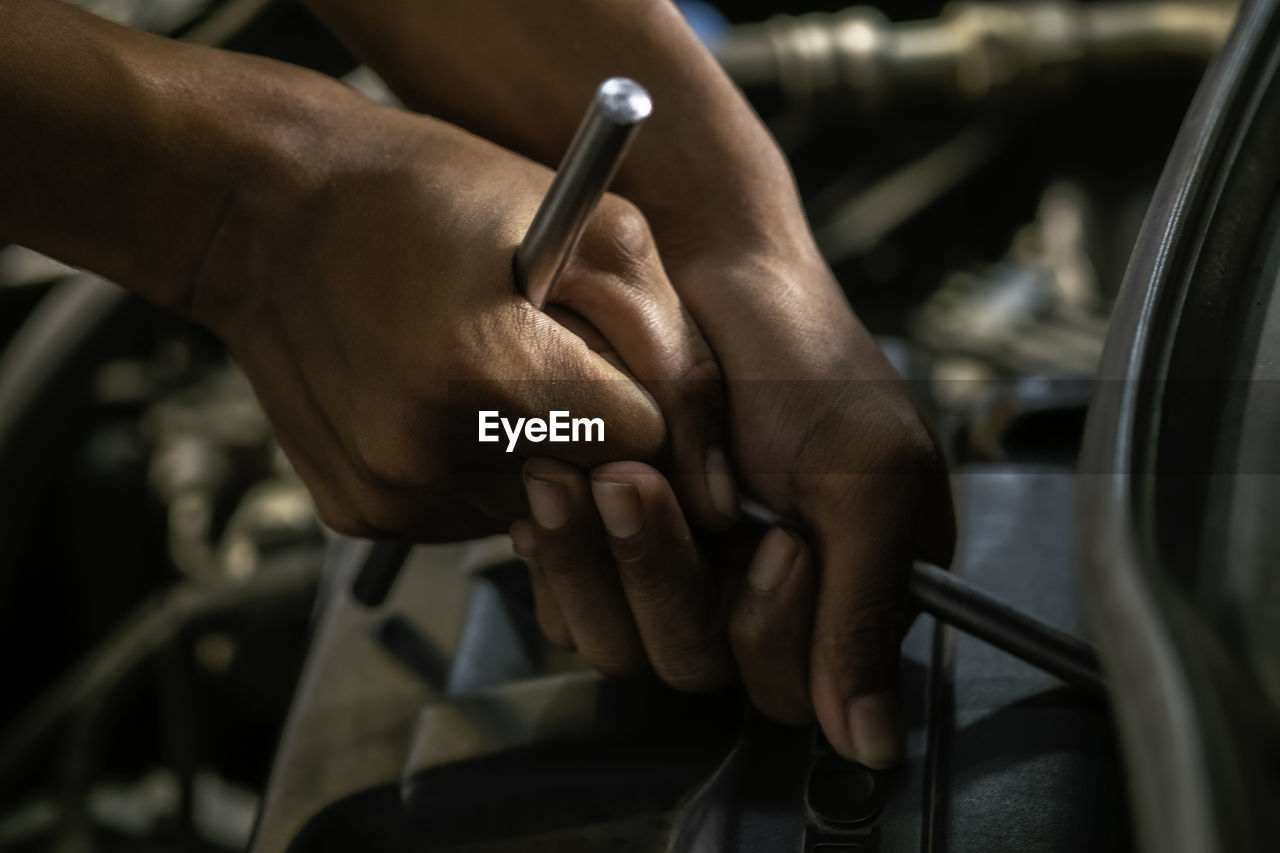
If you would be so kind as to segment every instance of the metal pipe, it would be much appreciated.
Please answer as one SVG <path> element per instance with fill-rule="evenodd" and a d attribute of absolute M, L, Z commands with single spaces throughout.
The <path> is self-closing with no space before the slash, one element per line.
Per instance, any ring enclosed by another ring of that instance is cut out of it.
<path fill-rule="evenodd" d="M 642 85 L 628 78 L 613 77 L 601 84 L 558 169 L 545 198 L 537 211 L 515 256 L 516 283 L 536 307 L 543 307 L 594 209 L 613 177 L 638 127 L 652 112 L 652 99 Z"/>
<path fill-rule="evenodd" d="M 1089 645 L 969 586 L 954 574 L 927 563 L 916 563 L 912 570 L 909 589 L 910 598 L 923 611 L 1074 685 L 1104 695 L 1106 688 L 1097 655 Z"/>
<path fill-rule="evenodd" d="M 928 563 L 916 562 L 911 569 L 907 594 L 911 604 L 940 621 L 949 624 L 1071 684 L 1101 695 L 1107 691 L 1097 654 L 1088 644 L 972 587 L 957 575 Z M 761 536 L 774 525 L 794 526 L 771 510 L 745 497 L 742 503 L 743 523 L 752 527 Z"/>
<path fill-rule="evenodd" d="M 1238 6 L 1233 0 L 1134 0 L 1095 3 L 1076 0 L 1023 0 L 1019 2 L 954 2 L 946 5 L 938 18 L 892 23 L 880 10 L 856 5 L 839 12 L 776 17 L 763 23 L 738 25 L 716 49 L 718 59 L 735 82 L 748 89 L 779 89 L 788 100 L 803 102 L 834 95 L 871 107 L 896 94 L 920 90 L 939 91 L 976 99 L 1017 84 L 1055 84 L 1064 72 L 1092 64 L 1108 67 L 1120 60 L 1182 57 L 1206 62 L 1226 39 Z"/>

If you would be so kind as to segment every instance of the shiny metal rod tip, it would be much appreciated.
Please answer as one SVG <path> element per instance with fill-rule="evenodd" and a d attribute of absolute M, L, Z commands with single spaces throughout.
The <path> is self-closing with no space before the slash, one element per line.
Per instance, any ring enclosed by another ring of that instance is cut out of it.
<path fill-rule="evenodd" d="M 519 287 L 534 306 L 543 308 L 596 205 L 608 187 L 634 135 L 653 110 L 653 101 L 645 88 L 633 80 L 615 76 L 600 84 L 515 257 L 515 277 Z"/>
<path fill-rule="evenodd" d="M 637 124 L 648 118 L 653 110 L 653 102 L 647 90 L 634 80 L 624 77 L 613 77 L 604 81 L 597 89 L 596 102 L 601 112 L 611 120 L 621 125 Z"/>

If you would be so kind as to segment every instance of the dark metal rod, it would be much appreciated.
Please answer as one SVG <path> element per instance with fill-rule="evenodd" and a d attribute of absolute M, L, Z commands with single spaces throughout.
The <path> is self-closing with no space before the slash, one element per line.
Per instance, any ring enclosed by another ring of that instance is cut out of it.
<path fill-rule="evenodd" d="M 515 256 L 515 271 L 518 286 L 535 306 L 541 308 L 546 302 L 589 218 L 613 177 L 638 127 L 653 112 L 652 100 L 644 87 L 629 78 L 615 77 L 606 80 L 600 85 Z"/>
<path fill-rule="evenodd" d="M 911 570 L 908 591 L 911 604 L 942 622 L 949 624 L 1069 683 L 1095 693 L 1105 694 L 1106 688 L 1097 654 L 1088 644 L 972 587 L 957 575 L 928 563 L 916 562 Z M 744 499 L 742 503 L 743 520 L 762 536 L 772 526 L 793 524 L 755 501 Z"/>
<path fill-rule="evenodd" d="M 1089 645 L 971 587 L 954 574 L 927 563 L 916 563 L 912 570 L 909 591 L 912 601 L 923 611 L 1076 686 L 1104 695 L 1106 688 L 1097 655 Z"/>

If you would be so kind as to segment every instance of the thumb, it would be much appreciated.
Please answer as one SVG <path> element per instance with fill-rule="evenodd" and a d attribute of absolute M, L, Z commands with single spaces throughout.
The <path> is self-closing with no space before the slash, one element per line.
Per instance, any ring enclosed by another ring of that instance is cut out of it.
<path fill-rule="evenodd" d="M 894 766 L 904 757 L 904 731 L 898 687 L 899 647 L 908 625 L 906 595 L 912 556 L 910 524 L 904 522 L 913 504 L 908 498 L 910 486 L 895 482 L 899 478 L 867 475 L 832 476 L 839 498 L 823 501 L 810 521 L 820 560 L 820 586 L 812 637 L 810 687 L 816 716 L 831 745 L 843 756 L 875 768 Z"/>

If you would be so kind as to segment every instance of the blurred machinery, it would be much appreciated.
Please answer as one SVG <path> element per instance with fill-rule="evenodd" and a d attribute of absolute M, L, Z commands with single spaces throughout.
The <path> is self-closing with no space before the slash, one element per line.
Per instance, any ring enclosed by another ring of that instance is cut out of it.
<path fill-rule="evenodd" d="M 1236 2 L 1077 2 L 1073 0 L 1023 0 L 1019 2 L 953 2 L 942 8 L 939 18 L 891 23 L 885 12 L 869 6 L 852 7 L 838 12 L 776 17 L 762 24 L 737 27 L 717 45 L 717 54 L 727 72 L 745 89 L 777 87 L 787 100 L 802 102 L 835 97 L 852 106 L 864 108 L 922 91 L 973 100 L 996 96 L 1009 89 L 1069 85 L 1071 77 L 1085 70 L 1104 72 L 1127 63 L 1147 63 L 1175 56 L 1206 62 L 1223 42 L 1235 17 Z"/>
<path fill-rule="evenodd" d="M 524 579 L 497 542 L 414 551 L 399 587 L 373 604 L 347 592 L 378 551 L 326 537 L 245 382 L 215 340 L 82 275 L 11 245 L 0 256 L 0 633 L 10 661 L 0 699 L 0 850 L 244 850 L 257 824 L 257 849 L 642 850 L 792 849 L 733 845 L 773 826 L 750 806 L 782 797 L 785 827 L 814 851 L 937 849 L 939 836 L 975 849 L 1127 849 L 1122 782 L 1104 708 L 923 619 L 905 649 L 913 766 L 893 780 L 835 763 L 812 732 L 782 732 L 743 716 L 735 697 L 693 702 L 642 686 L 603 685 L 536 637 Z M 899 3 L 840 10 L 840 4 L 728 1 L 683 5 L 789 153 L 819 242 L 856 308 L 935 416 L 955 469 L 966 535 L 960 570 L 1067 630 L 1077 628 L 1069 555 L 1073 463 L 1113 301 L 1141 219 L 1200 74 L 1232 24 L 1236 4 L 1211 1 Z M 258 0 L 84 0 L 85 7 L 138 27 L 304 63 L 336 76 L 352 74 L 354 62 L 295 3 Z M 543 778 L 529 768 L 553 747 L 521 719 L 558 702 L 564 773 Z M 376 78 L 358 68 L 351 84 L 385 97 Z M 492 802 L 528 798 L 520 815 L 497 814 Z M 415 829 L 403 839 L 405 803 Z"/>

